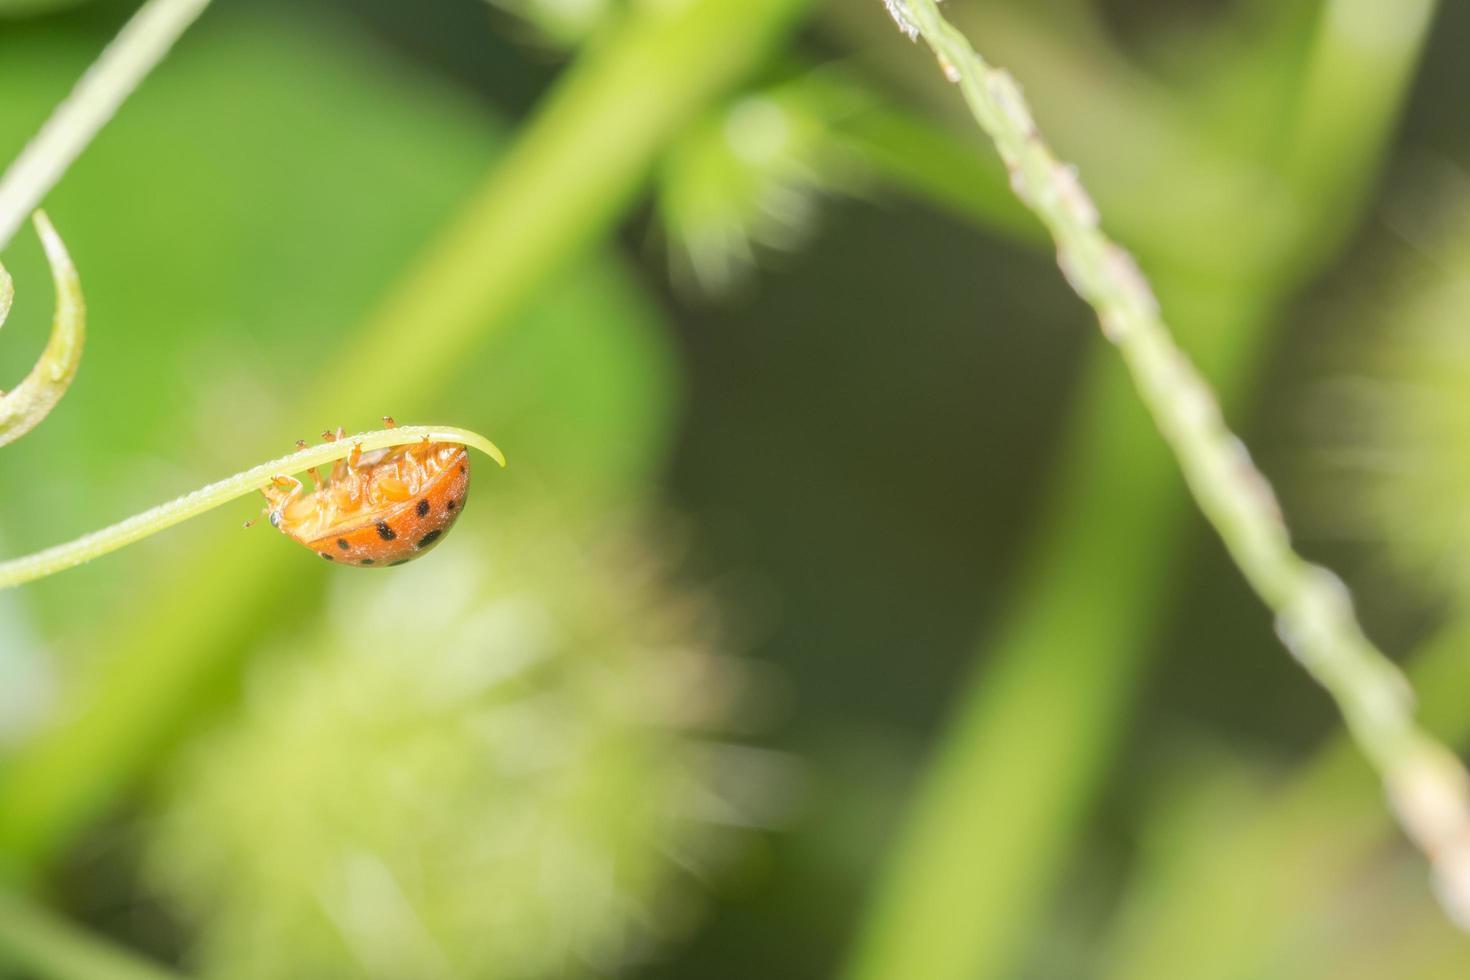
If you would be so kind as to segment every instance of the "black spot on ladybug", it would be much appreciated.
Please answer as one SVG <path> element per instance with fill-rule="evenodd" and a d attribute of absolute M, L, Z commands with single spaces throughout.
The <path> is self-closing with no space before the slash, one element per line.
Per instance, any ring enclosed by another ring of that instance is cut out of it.
<path fill-rule="evenodd" d="M 368 558 L 360 560 L 359 564 L 363 566 L 370 566 L 375 563 L 374 559 Z"/>
<path fill-rule="evenodd" d="M 405 564 L 410 560 L 405 558 L 390 563 L 389 567 L 395 567 Z"/>
<path fill-rule="evenodd" d="M 424 500 L 420 500 L 416 506 L 416 512 L 419 517 L 427 516 L 430 510 L 430 502 L 425 498 Z"/>
<path fill-rule="evenodd" d="M 386 521 L 380 521 L 376 523 L 376 529 L 379 536 L 386 541 L 391 541 L 396 539 L 397 535 Z"/>
<path fill-rule="evenodd" d="M 458 473 L 462 474 L 466 473 L 467 469 L 466 464 L 461 463 L 458 468 Z"/>
<path fill-rule="evenodd" d="M 325 552 L 321 552 L 321 557 L 328 561 L 333 561 L 334 559 L 332 555 Z"/>
<path fill-rule="evenodd" d="M 339 549 L 346 551 L 349 547 L 349 542 L 344 538 L 339 538 L 336 543 Z"/>
<path fill-rule="evenodd" d="M 438 539 L 442 535 L 442 530 L 433 530 L 423 536 L 417 543 L 417 548 L 424 548 L 430 545 Z"/>
<path fill-rule="evenodd" d="M 447 510 L 452 511 L 456 508 L 457 504 L 456 500 L 452 498 L 447 501 Z"/>

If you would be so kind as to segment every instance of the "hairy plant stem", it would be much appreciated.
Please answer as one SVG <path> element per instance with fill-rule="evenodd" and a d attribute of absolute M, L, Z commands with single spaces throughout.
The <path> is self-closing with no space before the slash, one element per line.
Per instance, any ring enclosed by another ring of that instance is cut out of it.
<path fill-rule="evenodd" d="M 367 451 L 422 442 L 454 443 L 474 447 L 504 466 L 504 456 L 492 442 L 477 433 L 452 427 L 406 426 L 359 434 L 299 451 L 256 466 L 72 541 L 21 558 L 0 562 L 0 589 L 16 586 L 83 564 L 269 485 L 275 476 L 295 474 L 344 458 L 356 450 Z"/>
<path fill-rule="evenodd" d="M 0 251 L 7 246 L 27 215 L 36 208 L 87 145 L 208 4 L 210 0 L 147 0 L 87 71 L 33 139 L 0 178 Z"/>
<path fill-rule="evenodd" d="M 998 669 L 982 671 L 923 786 L 916 812 L 858 945 L 851 977 L 881 977 L 919 965 L 925 977 L 1013 976 L 1015 949 L 1033 917 L 1107 753 L 1146 645 L 1138 624 L 1147 622 L 1167 579 L 1150 539 L 1165 539 L 1178 510 L 1160 467 L 1132 468 L 1156 454 L 1126 437 L 1136 424 L 1116 400 L 1128 393 L 1103 370 L 1088 388 L 1073 448 L 1079 459 L 1068 466 L 1052 533 L 1000 645 Z M 1376 113 L 1337 133 L 1339 142 L 1318 141 L 1298 172 L 1330 177 L 1336 208 L 1360 188 L 1416 55 L 1422 35 L 1409 34 L 1380 58 L 1374 74 Z M 1226 335 L 1260 336 L 1264 313 L 1296 274 L 1327 251 L 1331 235 L 1322 235 L 1290 263 L 1294 271 L 1275 286 L 1246 291 L 1248 307 L 1231 320 Z M 1192 335 L 1210 368 L 1236 381 L 1257 343 Z M 988 74 L 953 29 L 940 43 L 954 45 L 950 66 L 988 101 Z M 1045 155 L 1042 194 L 1078 205 L 1074 181 Z M 931 930 L 922 925 L 954 908 L 972 908 L 972 919 L 963 930 Z M 1101 554 L 1088 542 L 1116 525 L 1113 555 Z M 1035 713 L 1046 713 L 1058 734 L 1036 743 Z M 1317 206 L 1311 181 L 1293 181 L 1309 213 Z M 1224 285 L 1199 305 L 1241 303 Z M 1130 467 L 1125 486 L 1111 476 L 1126 459 Z M 1173 364 L 1144 360 L 1143 366 L 1173 372 Z M 1137 285 L 1126 260 L 1119 260 L 1124 280 Z M 1308 579 L 1322 585 L 1306 568 L 1293 566 Z M 1392 676 L 1372 668 L 1357 675 Z M 1110 502 L 1128 515 L 1108 510 Z"/>
<path fill-rule="evenodd" d="M 1101 233 L 1098 215 L 1072 169 L 1058 162 L 1042 139 L 1014 80 L 976 56 L 966 39 L 942 18 L 933 0 L 900 0 L 917 30 L 960 89 L 980 125 L 992 137 L 1011 174 L 1016 193 L 1044 222 L 1057 244 L 1059 264 L 1071 285 L 1097 312 L 1106 338 L 1120 350 L 1144 403 L 1173 450 L 1198 505 L 1216 529 L 1243 574 L 1275 614 L 1282 640 L 1335 699 L 1361 749 L 1382 774 L 1405 830 L 1434 860 L 1445 902 L 1458 920 L 1470 923 L 1470 784 L 1454 755 L 1421 730 L 1413 719 L 1410 691 L 1400 671 L 1369 642 L 1356 621 L 1345 588 L 1330 572 L 1296 555 L 1272 491 L 1238 439 L 1227 429 L 1211 390 L 1168 333 L 1152 291 L 1127 253 Z"/>

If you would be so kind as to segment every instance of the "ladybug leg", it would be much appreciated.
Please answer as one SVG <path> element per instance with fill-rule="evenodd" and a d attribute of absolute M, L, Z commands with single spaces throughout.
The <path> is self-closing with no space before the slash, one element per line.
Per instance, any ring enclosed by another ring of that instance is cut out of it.
<path fill-rule="evenodd" d="M 272 486 L 279 490 L 290 488 L 285 497 L 288 501 L 304 492 L 304 486 L 298 478 L 278 474 L 272 478 Z"/>
<path fill-rule="evenodd" d="M 262 488 L 262 492 L 271 506 L 268 511 L 271 525 L 280 528 L 281 514 L 287 506 L 304 492 L 304 486 L 298 478 L 276 474 L 271 485 Z"/>
<path fill-rule="evenodd" d="M 360 443 L 354 445 L 349 455 L 344 459 L 339 459 L 332 469 L 332 479 L 334 483 L 342 483 L 351 482 L 355 485 L 360 479 L 357 472 L 362 454 Z"/>

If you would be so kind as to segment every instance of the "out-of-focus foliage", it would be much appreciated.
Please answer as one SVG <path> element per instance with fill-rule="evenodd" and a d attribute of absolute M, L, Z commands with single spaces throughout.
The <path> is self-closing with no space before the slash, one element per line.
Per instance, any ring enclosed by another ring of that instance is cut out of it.
<path fill-rule="evenodd" d="M 667 591 L 655 564 L 637 548 L 502 507 L 493 533 L 449 542 L 433 564 L 337 582 L 320 627 L 276 644 L 248 680 L 243 718 L 197 743 L 152 834 L 152 873 L 202 927 L 201 962 L 206 977 L 526 977 L 604 974 L 691 921 L 689 895 L 673 881 L 688 868 L 704 868 L 711 820 L 744 824 L 751 816 L 717 779 L 721 749 L 688 729 L 716 730 L 725 708 L 700 604 Z"/>
<path fill-rule="evenodd" d="M 10 18 L 19 18 L 32 16 L 87 2 L 89 0 L 0 0 L 0 21 Z"/>
<path fill-rule="evenodd" d="M 836 143 L 832 129 L 861 106 L 861 95 L 837 79 L 818 74 L 743 94 L 690 127 L 670 150 L 660 176 L 658 205 L 671 250 L 672 270 L 677 282 L 718 294 L 738 284 L 756 263 L 756 248 L 792 250 L 803 244 L 813 234 L 819 195 L 856 189 L 863 163 Z"/>
<path fill-rule="evenodd" d="M 520 18 L 533 29 L 540 39 L 555 46 L 568 48 L 576 46 L 608 23 L 624 4 L 618 0 L 487 0 L 491 5 Z"/>
<path fill-rule="evenodd" d="M 1436 919 L 1418 861 L 1389 846 L 1382 801 L 1341 752 L 1328 779 L 1296 767 L 1338 724 L 1182 505 L 1177 474 L 1110 361 L 1080 369 L 1092 331 L 943 76 L 872 1 L 817 4 L 804 32 L 665 139 L 641 201 L 627 188 L 623 231 L 538 285 L 534 306 L 398 404 L 377 404 L 397 360 L 340 378 L 358 330 L 429 242 L 440 241 L 543 99 L 618 42 L 621 17 L 704 0 L 340 0 L 330 5 L 220 0 L 80 160 L 46 203 L 88 284 L 94 328 L 79 380 L 39 435 L 0 450 L 0 553 L 15 555 L 105 523 L 360 417 L 305 418 L 300 406 L 326 378 L 354 394 L 356 414 L 469 425 L 498 440 L 512 465 L 478 479 L 472 509 L 434 557 L 388 573 L 333 569 L 240 522 L 256 508 L 218 515 L 0 600 L 0 799 L 40 731 L 65 721 L 112 731 L 81 694 L 104 683 L 181 717 L 114 752 L 56 754 L 103 806 L 39 872 L 35 902 L 80 929 L 164 959 L 185 949 L 209 976 L 561 976 L 590 971 L 650 980 L 836 976 L 850 956 L 918 780 L 967 684 L 991 695 L 983 756 L 953 766 L 1006 793 L 966 797 L 934 880 L 995 885 L 977 906 L 938 901 L 897 974 L 930 980 L 954 949 L 985 942 L 996 978 L 1421 980 L 1466 976 L 1467 946 Z M 1097 196 L 1105 226 L 1139 254 L 1168 311 L 1273 476 L 1300 367 L 1299 333 L 1327 341 L 1360 393 L 1332 410 L 1379 475 L 1355 470 L 1286 505 L 1299 531 L 1312 508 L 1350 507 L 1348 533 L 1384 538 L 1439 591 L 1463 592 L 1459 374 L 1465 211 L 1436 196 L 1438 215 L 1383 227 L 1370 174 L 1382 151 L 1388 187 L 1412 183 L 1393 161 L 1426 152 L 1464 170 L 1467 9 L 1444 1 L 1410 111 L 1392 105 L 1414 69 L 1405 42 L 1429 1 L 946 0 L 945 8 L 994 62 L 1013 69 L 1048 134 Z M 760 820 L 762 756 L 705 740 L 743 671 L 717 669 L 683 592 L 650 571 L 670 527 L 636 522 L 637 548 L 601 530 L 669 502 L 756 654 L 786 677 L 797 708 L 765 741 L 806 758 L 810 804 L 731 874 L 687 881 L 733 838 L 709 824 Z M 0 160 L 13 157 L 136 2 L 0 0 Z M 610 155 L 645 127 L 651 81 L 679 92 L 728 24 L 711 19 L 708 49 L 610 74 L 594 129 Z M 4 254 L 20 300 L 0 342 L 0 378 L 21 377 L 43 343 L 51 303 L 39 248 L 23 235 Z M 1376 639 L 1405 652 L 1434 624 L 1342 562 Z M 533 159 L 575 191 L 618 159 L 554 157 L 568 133 L 541 133 Z M 1398 233 L 1429 246 L 1424 271 L 1385 291 L 1377 251 Z M 199 673 L 106 672 L 187 633 Z M 1363 294 L 1351 318 L 1382 320 L 1369 345 L 1341 329 L 1345 284 Z M 1433 690 L 1451 710 L 1465 673 L 1445 668 Z M 729 293 L 716 305 L 666 287 L 673 283 Z M 403 351 L 423 341 L 412 314 L 400 322 Z M 1349 235 L 1359 242 L 1346 275 L 1332 266 Z M 709 3 L 731 22 L 756 4 Z M 1355 11 L 1391 28 L 1353 34 Z M 502 255 L 471 257 L 493 279 Z M 530 250 L 547 229 L 525 220 Z"/>
<path fill-rule="evenodd" d="M 1330 513 L 1334 531 L 1379 539 L 1398 561 L 1437 591 L 1461 603 L 1470 600 L 1470 362 L 1470 179 L 1461 173 L 1440 173 L 1429 179 L 1397 210 L 1411 237 L 1412 257 L 1398 259 L 1399 270 L 1386 289 L 1356 294 L 1364 302 L 1353 323 L 1353 343 L 1330 359 L 1335 369 L 1319 407 L 1324 417 L 1318 435 L 1328 443 L 1324 453 L 1332 465 L 1319 475 L 1314 497 Z"/>

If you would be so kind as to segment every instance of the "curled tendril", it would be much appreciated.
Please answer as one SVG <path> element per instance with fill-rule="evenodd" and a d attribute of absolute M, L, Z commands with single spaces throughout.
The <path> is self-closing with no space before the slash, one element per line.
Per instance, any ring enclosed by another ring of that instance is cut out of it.
<path fill-rule="evenodd" d="M 405 426 L 363 433 L 306 449 L 259 465 L 73 541 L 0 564 L 0 589 L 20 585 L 90 561 L 269 485 L 276 476 L 298 473 L 350 456 L 358 447 L 364 452 L 425 441 L 460 444 L 480 450 L 504 467 L 505 457 L 492 441 L 474 432 L 453 427 Z"/>
<path fill-rule="evenodd" d="M 85 340 L 85 308 L 78 277 L 65 246 L 44 212 L 37 210 L 32 218 L 51 267 L 57 298 L 50 340 L 37 363 L 16 389 L 0 396 L 0 446 L 13 442 L 37 426 L 53 409 L 68 389 L 78 369 Z M 13 298 L 13 285 L 9 274 L 0 265 L 0 325 L 4 322 Z"/>

